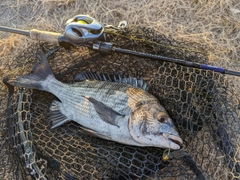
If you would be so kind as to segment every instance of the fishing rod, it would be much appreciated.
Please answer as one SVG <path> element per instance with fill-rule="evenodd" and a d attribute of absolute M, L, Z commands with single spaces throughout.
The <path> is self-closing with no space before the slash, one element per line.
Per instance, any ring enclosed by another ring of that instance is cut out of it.
<path fill-rule="evenodd" d="M 1 26 L 0 27 L 0 31 L 4 31 L 23 35 L 28 36 L 32 39 L 42 41 L 58 44 L 64 48 L 68 48 L 71 46 L 85 46 L 89 48 L 104 54 L 108 54 L 114 52 L 125 54 L 132 55 L 140 57 L 164 61 L 171 62 L 185 66 L 190 67 L 198 68 L 199 69 L 210 70 L 215 72 L 237 76 L 240 76 L 240 72 L 226 69 L 225 68 L 192 62 L 184 60 L 158 55 L 146 53 L 125 49 L 114 47 L 112 43 L 106 41 L 106 34 L 105 29 L 108 28 L 120 29 L 126 26 L 126 22 L 120 22 L 118 28 L 110 25 L 105 26 L 100 23 L 95 19 L 87 15 L 77 15 L 66 22 L 65 30 L 63 34 L 54 32 L 41 31 L 34 29 L 28 31 Z"/>

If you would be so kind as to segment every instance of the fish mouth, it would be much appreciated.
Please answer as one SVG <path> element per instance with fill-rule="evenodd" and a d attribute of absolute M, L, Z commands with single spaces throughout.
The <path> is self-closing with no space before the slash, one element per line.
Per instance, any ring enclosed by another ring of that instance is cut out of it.
<path fill-rule="evenodd" d="M 169 135 L 167 136 L 169 140 L 170 140 L 174 143 L 179 145 L 181 148 L 183 145 L 183 140 L 179 137 L 175 135 Z"/>
<path fill-rule="evenodd" d="M 183 140 L 178 136 L 170 134 L 163 133 L 163 136 L 167 139 L 174 143 L 175 144 L 179 145 L 181 148 L 183 145 Z"/>

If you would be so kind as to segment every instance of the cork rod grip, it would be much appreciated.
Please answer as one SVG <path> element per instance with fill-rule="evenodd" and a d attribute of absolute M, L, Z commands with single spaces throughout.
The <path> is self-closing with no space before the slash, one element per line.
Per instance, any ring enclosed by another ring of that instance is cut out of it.
<path fill-rule="evenodd" d="M 40 31 L 35 29 L 31 29 L 33 30 L 30 30 L 30 35 L 31 39 L 42 41 L 44 41 L 52 43 L 58 44 L 58 37 L 62 34 L 58 33 L 45 31 Z"/>

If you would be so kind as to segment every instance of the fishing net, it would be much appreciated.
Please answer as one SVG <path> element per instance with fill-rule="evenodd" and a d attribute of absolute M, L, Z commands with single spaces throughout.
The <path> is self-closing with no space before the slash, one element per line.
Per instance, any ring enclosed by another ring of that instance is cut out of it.
<path fill-rule="evenodd" d="M 125 145 L 84 134 L 77 123 L 71 122 L 51 130 L 47 121 L 50 103 L 57 98 L 46 92 L 35 90 L 6 86 L 2 82 L 0 88 L 1 112 L 0 127 L 0 179 L 69 179 L 73 180 L 78 179 L 236 179 L 240 178 L 240 165 L 239 138 L 240 134 L 239 123 L 239 103 L 237 95 L 234 90 L 234 86 L 229 77 L 215 72 L 186 67 L 172 63 L 141 58 L 128 55 L 112 53 L 106 56 L 90 50 L 84 47 L 73 47 L 68 50 L 61 48 L 50 54 L 48 58 L 56 78 L 62 82 L 73 83 L 77 74 L 83 72 L 103 73 L 110 75 L 120 74 L 127 77 L 131 76 L 143 79 L 148 85 L 148 91 L 156 97 L 165 108 L 173 120 L 184 142 L 185 155 L 163 161 L 164 154 L 170 156 L 165 149 L 149 147 L 137 147 Z M 209 63 L 203 47 L 198 44 L 193 44 L 186 42 L 178 42 L 168 38 L 149 29 L 138 27 L 131 27 L 120 31 L 116 31 L 108 34 L 108 40 L 118 47 L 203 63 Z M 55 47 L 45 43 L 33 43 L 13 59 L 8 60 L 3 76 L 11 78 L 30 72 L 33 65 L 36 60 L 35 55 L 40 49 L 47 53 Z"/>

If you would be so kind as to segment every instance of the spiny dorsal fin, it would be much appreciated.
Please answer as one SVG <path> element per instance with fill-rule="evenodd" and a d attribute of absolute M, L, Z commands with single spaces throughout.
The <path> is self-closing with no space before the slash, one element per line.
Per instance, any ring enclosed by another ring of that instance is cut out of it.
<path fill-rule="evenodd" d="M 115 75 L 107 75 L 103 73 L 94 73 L 90 71 L 88 72 L 82 72 L 76 75 L 74 79 L 74 81 L 94 80 L 104 81 L 115 82 L 129 84 L 135 87 L 141 88 L 145 90 L 147 90 L 147 83 L 142 80 L 144 79 L 138 79 L 134 77 L 129 77 L 123 76 L 119 74 Z"/>

